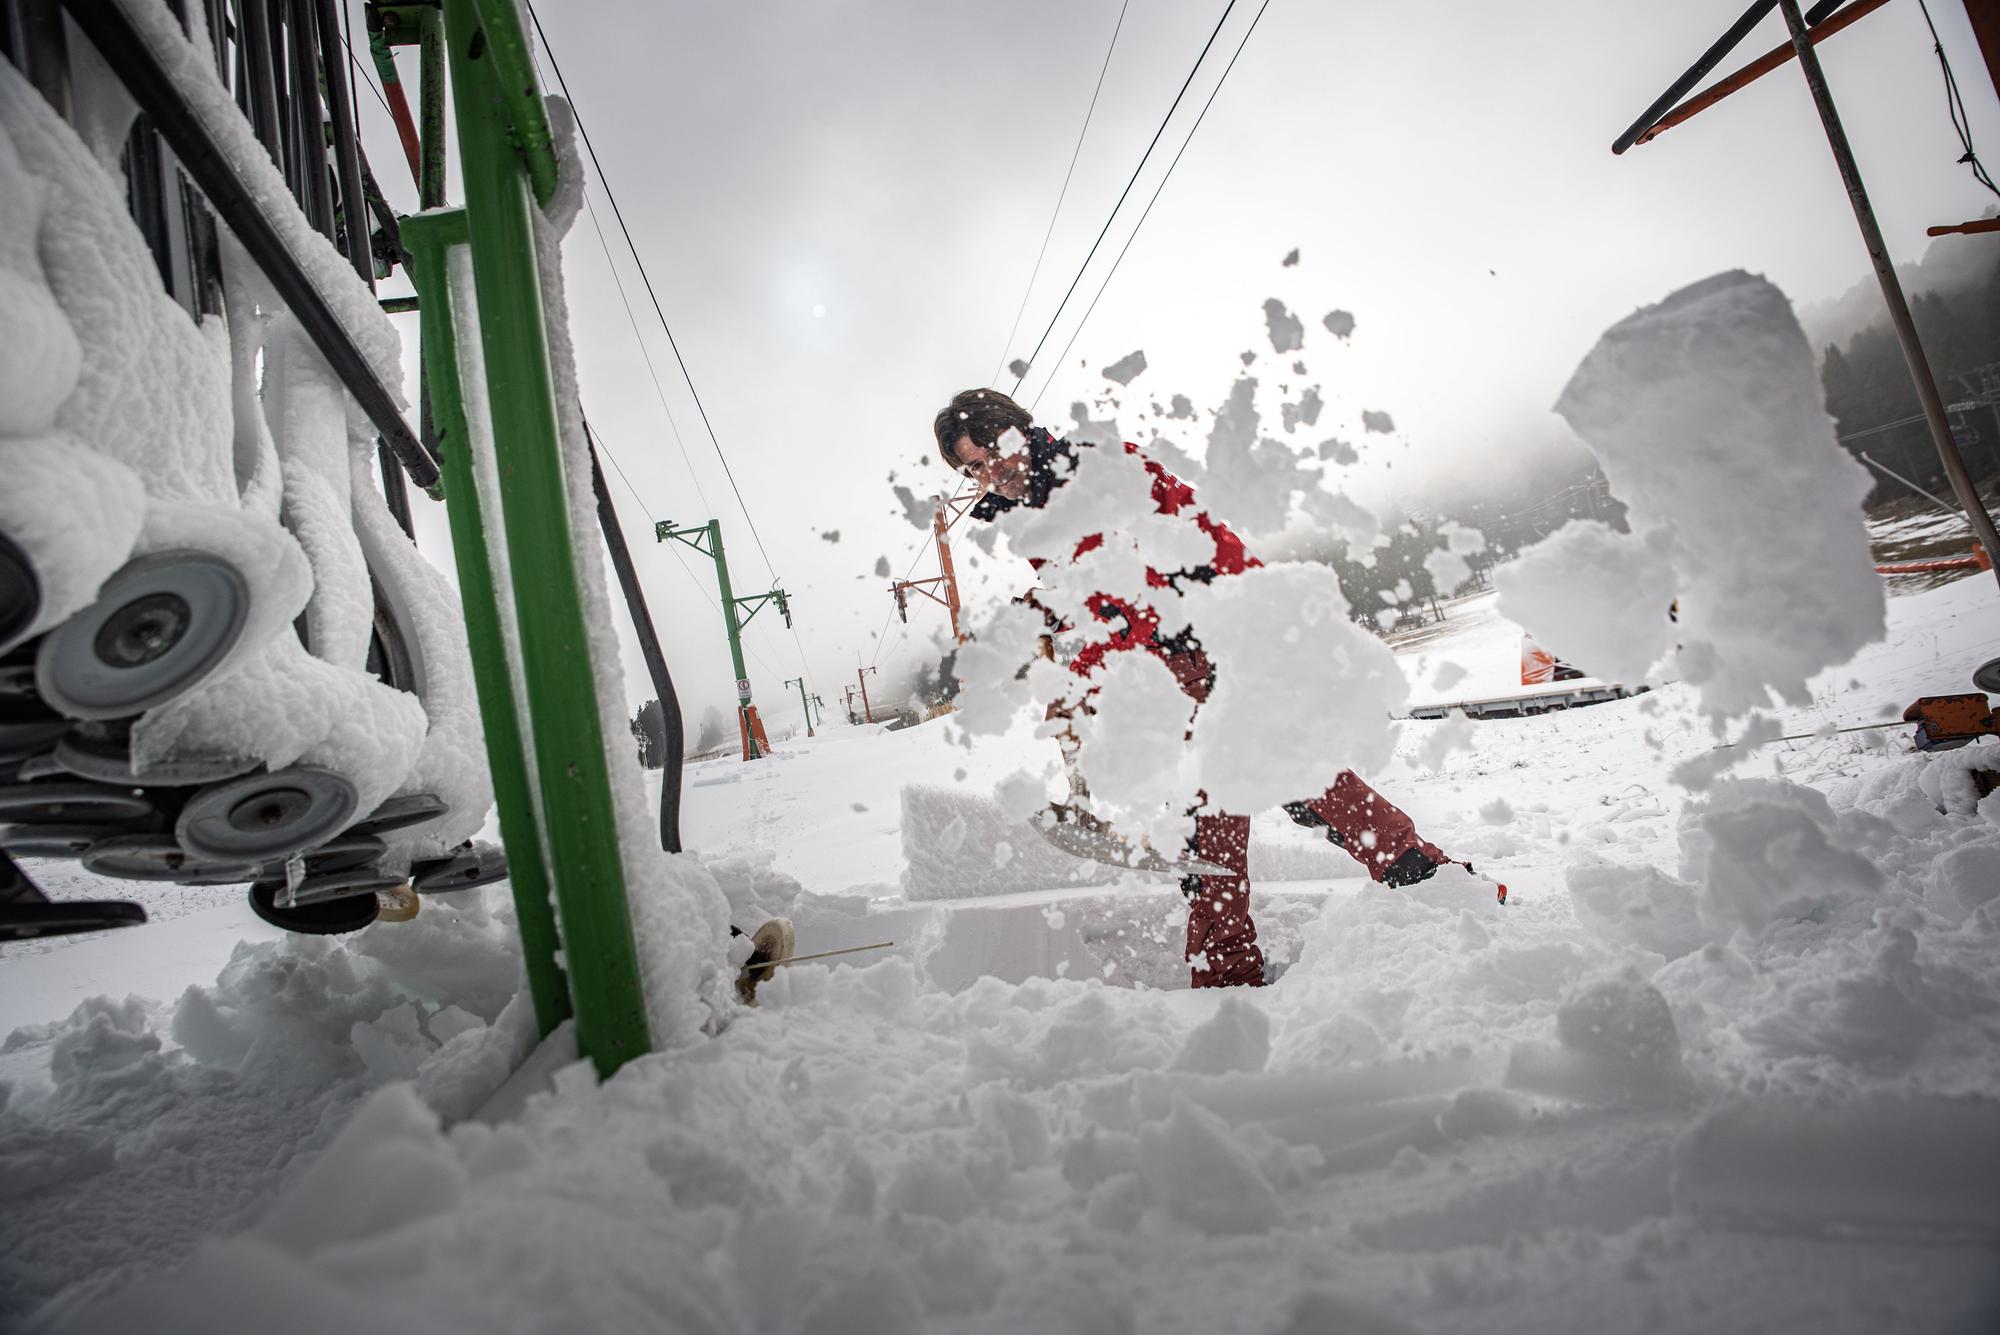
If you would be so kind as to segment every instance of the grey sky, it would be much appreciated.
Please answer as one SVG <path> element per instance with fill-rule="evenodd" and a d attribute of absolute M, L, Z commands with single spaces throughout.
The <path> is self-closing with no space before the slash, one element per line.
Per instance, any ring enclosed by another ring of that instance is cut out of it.
<path fill-rule="evenodd" d="M 1866 260 L 1802 80 L 1792 66 L 1622 159 L 1609 154 L 1611 139 L 1741 11 L 1741 0 L 1358 3 L 1275 0 L 1037 413 L 1060 428 L 1069 401 L 1106 387 L 1096 368 L 1142 347 L 1149 364 L 1132 397 L 1184 392 L 1204 411 L 1220 402 L 1246 348 L 1265 354 L 1262 301 L 1277 294 L 1308 320 L 1307 355 L 1336 412 L 1391 411 L 1401 487 L 1432 469 L 1485 470 L 1565 430 L 1546 408 L 1604 327 L 1683 284 L 1732 266 L 1766 274 L 1802 306 L 1836 296 L 1866 274 Z M 541 0 L 541 17 L 772 560 L 794 599 L 808 676 L 832 709 L 890 610 L 877 558 L 903 572 L 921 548 L 885 480 L 936 489 L 927 423 L 942 400 L 1030 349 L 1220 12 L 1224 0 L 1133 0 L 1022 332 L 1003 349 L 1119 10 L 1119 3 L 617 3 Z M 690 715 L 731 695 L 711 574 L 650 544 L 649 518 L 723 519 L 739 592 L 770 580 L 597 190 L 593 199 L 680 433 L 670 430 L 588 214 L 577 223 L 565 254 L 585 404 L 645 504 L 613 480 Z M 1896 258 L 1920 256 L 1925 225 L 1974 218 L 1995 201 L 1959 165 L 1936 64 L 1916 0 L 1899 0 L 1821 47 L 1826 68 Z M 1257 6 L 1242 0 L 1026 389 L 1031 399 Z M 2000 160 L 1995 94 L 1957 0 L 1931 5 L 1989 161 Z M 800 648 L 772 616 L 752 628 L 751 679 L 774 728 L 796 720 Z M 884 677 L 943 626 L 942 610 L 923 604 L 881 663 Z M 990 561 L 966 572 L 990 592 L 1013 591 L 1024 573 Z M 1358 317 L 1352 345 L 1339 346 L 1316 323 L 1336 305 Z M 378 176 L 400 176 L 384 123 L 369 129 Z M 1783 40 L 1774 14 L 1725 69 Z"/>

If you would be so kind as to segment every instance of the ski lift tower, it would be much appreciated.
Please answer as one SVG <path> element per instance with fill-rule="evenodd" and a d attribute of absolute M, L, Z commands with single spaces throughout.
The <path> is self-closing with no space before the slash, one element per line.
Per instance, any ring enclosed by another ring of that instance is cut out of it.
<path fill-rule="evenodd" d="M 913 590 L 947 608 L 954 642 L 963 643 L 966 638 L 960 623 L 960 600 L 953 561 L 947 538 L 948 531 L 980 498 L 975 494 L 959 500 L 939 496 L 933 520 L 933 534 L 939 557 L 940 574 L 926 579 L 896 581 L 889 587 L 900 619 L 907 625 L 908 593 Z"/>

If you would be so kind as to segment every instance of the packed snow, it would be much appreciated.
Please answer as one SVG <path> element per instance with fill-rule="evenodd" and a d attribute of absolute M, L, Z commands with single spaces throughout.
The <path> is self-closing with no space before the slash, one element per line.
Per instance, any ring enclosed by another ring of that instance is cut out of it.
<path fill-rule="evenodd" d="M 138 929 L 0 950 L 0 1321 L 53 1332 L 208 1331 L 1147 1332 L 1968 1331 L 2000 1326 L 2000 800 L 2000 742 L 1921 755 L 1902 729 L 1836 733 L 1963 684 L 1993 649 L 1991 587 L 1975 578 L 1886 597 L 1869 564 L 1856 470 L 1834 445 L 1796 319 L 1768 282 L 1725 273 L 1614 327 L 1561 400 L 1628 507 L 1632 534 L 1575 523 L 1394 649 L 1356 619 L 1329 567 L 1278 563 L 1219 580 L 1175 579 L 1216 554 L 1206 532 L 1155 509 L 1168 465 L 1255 545 L 1304 519 L 1369 550 L 1381 521 L 1328 482 L 1354 447 L 1283 442 L 1327 408 L 1310 376 L 1307 324 L 1278 296 L 1263 309 L 1276 372 L 1238 375 L 1208 423 L 1177 393 L 1151 419 L 1116 398 L 1147 370 L 1139 351 L 1103 369 L 1114 391 L 1070 409 L 1082 450 L 1069 485 L 993 526 L 1011 557 L 1037 556 L 1040 604 L 1075 625 L 1104 591 L 1143 601 L 1167 636 L 1193 625 L 1218 675 L 1199 711 L 1154 657 L 1118 654 L 1078 716 L 1079 679 L 1043 653 L 1040 610 L 1003 605 L 958 652 L 959 709 L 917 727 L 837 727 L 749 764 L 727 756 L 687 767 L 681 855 L 653 843 L 658 784 L 631 752 L 603 563 L 578 557 L 601 736 L 527 739 L 605 751 L 655 1048 L 600 1083 L 566 1027 L 538 1039 L 506 885 L 427 897 L 418 916 L 338 938 L 278 934 L 212 890 L 144 889 L 179 908 Z M 412 785 L 454 797 L 450 843 L 486 808 L 475 712 L 448 587 L 403 544 L 367 479 L 368 436 L 232 251 L 230 327 L 195 325 L 140 278 L 150 261 L 95 153 L 0 64 L 0 223 L 43 238 L 0 250 L 1 334 L 39 340 L 0 374 L 0 453 L 30 491 L 0 501 L 73 609 L 132 554 L 192 546 L 252 576 L 253 616 L 215 680 L 145 716 L 136 761 L 192 747 L 353 774 L 365 806 Z M 1255 814 L 1248 860 L 1266 987 L 1192 991 L 1176 880 L 1062 857 L 1027 822 L 1069 780 L 1056 741 L 1066 722 L 1095 806 L 1170 844 L 1193 796 Z M 1372 884 L 1355 858 L 1271 809 L 1358 767 L 1436 844 L 1511 888 L 1454 867 L 1400 890 Z M 1602 675 L 1662 672 L 1645 694 L 1539 718 L 1398 720 L 1413 698 L 1517 688 L 1521 623 Z M 572 173 L 537 222 L 571 533 L 587 553 L 593 504 L 558 255 L 581 194 Z M 266 159 L 164 7 L 134 13 L 260 197 L 284 196 Z M 362 670 L 374 575 L 417 632 L 422 690 L 396 693 Z M 394 334 L 318 236 L 287 236 L 378 368 L 394 365 Z M 508 559 L 479 338 L 459 339 L 477 481 L 502 581 Z M 804 952 L 853 951 L 776 970 L 747 1008 L 729 986 L 749 929 L 783 914 Z M 477 275 L 461 250 L 436 301 L 478 330 Z M 56 895 L 121 894 L 71 865 L 33 865 Z M 1455 525 L 1429 560 L 1444 581 L 1485 539 Z M 56 450 L 88 455 L 92 495 L 54 485 Z M 1396 431 L 1384 409 L 1331 426 L 1356 437 Z M 1123 451 L 1119 414 L 1152 430 L 1147 457 Z M 905 518 L 927 527 L 931 503 L 895 488 Z M 508 652 L 518 670 L 523 627 L 502 598 Z M 558 102 L 550 115 L 566 163 L 574 124 Z M 1319 324 L 1344 343 L 1356 321 L 1337 309 Z M 46 494 L 65 524 L 17 514 Z M 1756 710 L 1730 748 L 1718 725 Z"/>
<path fill-rule="evenodd" d="M 1470 725 L 1472 743 L 1428 772 L 1413 757 L 1446 724 L 1401 724 L 1396 759 L 1371 776 L 1438 842 L 1511 883 L 1508 909 L 1463 876 L 1391 891 L 1281 817 L 1258 820 L 1255 907 L 1277 982 L 1223 998 L 1186 991 L 1173 883 L 1129 874 L 1076 883 L 1004 806 L 1006 778 L 1052 768 L 1054 746 L 1028 718 L 965 749 L 945 726 L 837 729 L 752 765 L 728 758 L 691 765 L 685 827 L 738 922 L 786 911 L 806 951 L 895 940 L 892 950 L 785 969 L 711 1035 L 686 1038 L 599 1086 L 552 1041 L 511 1086 L 505 1076 L 529 1043 L 504 887 L 430 900 L 420 918 L 335 941 L 257 934 L 216 977 L 191 944 L 184 978 L 131 966 L 150 1000 L 85 967 L 93 952 L 137 947 L 151 926 L 0 966 L 4 1149 L 11 1171 L 10 1311 L 68 1330 L 295 1328 L 793 1330 L 1980 1330 L 1998 1311 L 2000 1120 L 1993 880 L 2000 798 L 1938 809 L 2000 746 L 1916 756 L 1895 732 L 1817 738 L 1765 748 L 1746 777 L 1691 798 L 1666 780 L 1673 764 L 1712 745 L 1696 690 L 1674 685 L 1581 712 Z M 1990 592 L 1967 580 L 1890 601 L 1888 635 L 1782 715 L 1793 733 L 1958 685 L 1989 648 Z M 1413 688 L 1458 654 L 1512 660 L 1516 632 L 1488 616 L 1398 655 Z M 157 928 L 248 921 L 231 905 Z"/>

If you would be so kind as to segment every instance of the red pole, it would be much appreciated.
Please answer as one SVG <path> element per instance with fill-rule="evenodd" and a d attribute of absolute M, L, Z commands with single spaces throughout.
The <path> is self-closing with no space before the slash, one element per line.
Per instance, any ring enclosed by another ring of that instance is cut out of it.
<path fill-rule="evenodd" d="M 952 632 L 955 642 L 963 643 L 966 638 L 960 629 L 960 603 L 953 561 L 946 535 L 948 527 L 943 499 L 934 515 L 934 533 L 939 556 Z"/>
<path fill-rule="evenodd" d="M 873 723 L 872 708 L 869 703 L 865 685 L 865 674 L 876 671 L 875 667 L 859 668 L 857 674 L 861 694 L 864 704 L 864 714 L 867 722 Z"/>

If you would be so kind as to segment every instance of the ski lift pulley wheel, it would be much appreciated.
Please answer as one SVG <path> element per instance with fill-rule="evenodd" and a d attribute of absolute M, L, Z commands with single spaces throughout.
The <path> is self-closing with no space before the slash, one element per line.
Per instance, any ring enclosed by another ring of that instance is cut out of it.
<path fill-rule="evenodd" d="M 83 782 L 41 782 L 0 784 L 0 820 L 52 824 L 107 823 L 146 819 L 157 812 L 153 802 L 129 787 Z"/>
<path fill-rule="evenodd" d="M 387 851 L 387 844 L 378 837 L 350 830 L 306 852 L 302 859 L 306 875 L 312 877 L 347 872 L 378 861 Z M 285 872 L 284 861 L 277 861 L 264 865 L 258 879 L 283 879 Z"/>
<path fill-rule="evenodd" d="M 149 832 L 126 824 L 101 825 L 20 823 L 0 826 L 0 848 L 15 856 L 51 859 L 72 859 L 82 857 L 93 845 L 116 836 Z"/>
<path fill-rule="evenodd" d="M 417 891 L 424 894 L 443 893 L 471 888 L 503 880 L 509 874 L 504 852 L 493 844 L 479 843 L 458 850 L 442 859 L 417 864 L 410 880 Z"/>
<path fill-rule="evenodd" d="M 10 711 L 0 708 L 0 760 L 17 761 L 28 759 L 49 750 L 68 730 L 68 720 L 60 718 L 9 718 L 4 715 Z"/>
<path fill-rule="evenodd" d="M 2000 694 L 2000 658 L 1995 658 L 1986 662 L 1976 669 L 1973 675 L 1974 684 L 1982 692 L 1988 694 Z"/>
<path fill-rule="evenodd" d="M 261 869 L 257 864 L 206 859 L 191 855 L 171 837 L 160 832 L 110 836 L 94 843 L 81 855 L 84 869 L 95 874 L 118 879 L 200 885 L 242 884 L 257 876 Z"/>
<path fill-rule="evenodd" d="M 130 750 L 129 732 L 122 728 L 108 729 L 97 723 L 86 723 L 70 729 L 54 746 L 54 759 L 67 773 L 102 782 L 180 787 L 201 785 L 238 777 L 256 768 L 260 762 L 250 757 L 219 755 L 173 755 L 135 770 Z"/>
<path fill-rule="evenodd" d="M 0 531 L 0 649 L 8 646 L 25 632 L 39 613 L 42 601 L 40 583 L 33 566 L 20 546 L 4 533 Z"/>
<path fill-rule="evenodd" d="M 96 601 L 43 638 L 36 661 L 36 685 L 44 700 L 65 714 L 81 719 L 108 719 L 138 714 L 187 692 L 208 677 L 237 643 L 248 617 L 251 591 L 242 573 L 213 555 L 188 551 L 150 554 L 130 562 L 106 582 Z"/>
<path fill-rule="evenodd" d="M 291 898 L 292 907 L 304 907 L 364 895 L 372 897 L 379 891 L 392 890 L 404 883 L 405 878 L 375 866 L 361 866 L 340 871 L 308 876 L 299 883 Z M 283 882 L 279 881 L 274 904 L 284 904 Z"/>
<path fill-rule="evenodd" d="M 449 804 L 436 794 L 417 793 L 390 797 L 379 805 L 366 817 L 352 826 L 349 833 L 379 835 L 408 828 L 440 817 L 449 811 Z"/>
<path fill-rule="evenodd" d="M 250 888 L 248 896 L 251 909 L 262 920 L 283 930 L 301 934 L 336 935 L 357 931 L 374 922 L 379 913 L 379 901 L 371 890 L 281 909 L 276 906 L 277 897 L 286 889 L 284 880 L 255 882 Z"/>
<path fill-rule="evenodd" d="M 113 900 L 43 900 L 0 904 L 0 942 L 21 941 L 140 925 L 147 921 L 146 911 L 137 903 Z"/>
<path fill-rule="evenodd" d="M 343 776 L 318 766 L 302 765 L 226 781 L 202 789 L 187 802 L 175 824 L 175 838 L 191 854 L 209 859 L 269 863 L 324 843 L 350 823 L 359 801 L 354 784 Z"/>

